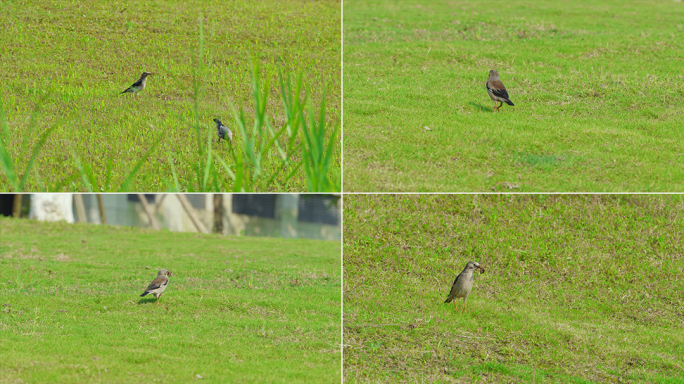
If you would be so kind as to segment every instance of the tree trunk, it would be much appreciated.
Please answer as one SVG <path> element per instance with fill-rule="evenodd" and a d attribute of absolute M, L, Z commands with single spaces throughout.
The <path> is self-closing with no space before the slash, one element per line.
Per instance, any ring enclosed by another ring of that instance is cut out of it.
<path fill-rule="evenodd" d="M 137 195 L 142 206 L 150 222 L 152 228 L 156 230 L 160 230 L 160 227 L 148 203 L 144 194 L 137 194 Z"/>
<path fill-rule="evenodd" d="M 12 212 L 12 216 L 15 218 L 20 218 L 21 216 L 21 211 L 23 194 L 15 194 L 14 196 Z"/>
<path fill-rule="evenodd" d="M 87 223 L 87 219 L 85 207 L 82 194 L 74 194 L 73 197 L 77 215 L 78 221 L 81 222 Z"/>
<path fill-rule="evenodd" d="M 197 215 L 191 205 L 185 194 L 176 194 L 177 197 L 183 208 L 190 218 L 197 230 L 202 233 L 210 233 L 206 228 Z"/>
<path fill-rule="evenodd" d="M 101 224 L 106 225 L 107 222 L 105 209 L 102 195 L 101 194 L 97 194 L 97 198 L 98 202 Z"/>
<path fill-rule="evenodd" d="M 219 193 L 213 195 L 214 211 L 214 231 L 219 234 L 223 234 L 223 195 Z"/>

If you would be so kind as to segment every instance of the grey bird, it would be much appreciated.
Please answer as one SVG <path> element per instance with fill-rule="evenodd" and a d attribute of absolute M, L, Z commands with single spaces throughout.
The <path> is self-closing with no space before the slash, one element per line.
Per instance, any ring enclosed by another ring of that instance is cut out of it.
<path fill-rule="evenodd" d="M 233 134 L 231 130 L 227 127 L 221 123 L 221 121 L 217 118 L 213 119 L 213 120 L 216 124 L 217 131 L 218 135 L 218 143 L 222 139 L 226 140 L 226 136 L 230 142 L 232 142 Z"/>
<path fill-rule="evenodd" d="M 504 85 L 500 80 L 499 73 L 495 70 L 490 70 L 488 79 L 486 83 L 486 88 L 491 99 L 495 102 L 494 111 L 499 111 L 500 106 L 502 106 L 504 102 L 511 106 L 515 105 L 510 101 L 508 93 Z M 497 103 L 501 103 L 498 107 Z"/>
<path fill-rule="evenodd" d="M 137 81 L 128 88 L 121 93 L 121 94 L 129 92 L 131 92 L 135 95 L 137 95 L 137 91 L 138 92 L 142 91 L 145 88 L 147 79 L 148 76 L 154 74 L 147 72 L 143 72 L 139 80 Z"/>
<path fill-rule="evenodd" d="M 141 298 L 149 294 L 153 294 L 157 300 L 157 305 L 159 305 L 159 299 L 163 294 L 169 282 L 169 278 L 168 277 L 172 275 L 171 272 L 166 269 L 161 269 L 158 273 L 157 277 L 151 282 L 143 294 L 140 295 Z"/>
<path fill-rule="evenodd" d="M 474 278 L 473 271 L 480 269 L 482 274 L 485 272 L 484 268 L 480 266 L 480 264 L 474 261 L 469 261 L 463 270 L 454 281 L 450 293 L 444 303 L 448 303 L 457 298 L 463 298 L 464 306 L 464 312 L 467 311 L 467 307 L 466 300 L 472 289 Z M 454 306 L 457 310 L 456 302 L 454 300 Z"/>

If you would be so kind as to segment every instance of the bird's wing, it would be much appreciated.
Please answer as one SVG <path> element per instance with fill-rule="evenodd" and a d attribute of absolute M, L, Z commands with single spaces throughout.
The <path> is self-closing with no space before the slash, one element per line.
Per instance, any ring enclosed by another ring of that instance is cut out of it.
<path fill-rule="evenodd" d="M 221 133 L 219 134 L 224 136 L 225 139 L 225 135 L 228 135 L 229 139 L 232 140 L 232 131 L 227 127 L 222 125 L 219 132 Z"/>
<path fill-rule="evenodd" d="M 225 139 L 225 136 L 228 130 L 227 129 L 224 125 L 219 125 L 221 126 L 217 127 L 218 131 L 219 143 L 221 138 Z"/>
<path fill-rule="evenodd" d="M 459 274 L 454 281 L 450 290 L 449 294 L 450 296 L 453 292 L 455 288 L 457 283 L 461 277 L 463 275 Z"/>
<path fill-rule="evenodd" d="M 143 79 L 144 78 L 140 78 L 140 79 L 130 86 L 133 87 L 140 87 L 142 85 Z"/>
<path fill-rule="evenodd" d="M 147 288 L 146 291 L 150 291 L 167 285 L 169 281 L 167 277 L 156 277 L 150 284 Z"/>
<path fill-rule="evenodd" d="M 507 99 L 509 98 L 508 94 L 505 87 L 501 81 L 489 81 L 486 85 L 488 91 L 494 94 L 495 96 Z"/>

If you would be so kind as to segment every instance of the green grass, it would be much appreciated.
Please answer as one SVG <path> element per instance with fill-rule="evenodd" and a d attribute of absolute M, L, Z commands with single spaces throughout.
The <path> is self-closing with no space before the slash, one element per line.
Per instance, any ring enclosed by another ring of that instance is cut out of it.
<path fill-rule="evenodd" d="M 344 373 L 346 382 L 470 382 L 505 383 L 532 382 L 533 372 L 537 383 L 684 383 L 684 288 L 681 277 L 684 272 L 684 201 L 681 196 L 533 195 L 498 195 L 480 196 L 458 195 L 354 195 L 345 197 L 344 223 Z M 452 304 L 443 303 L 454 279 L 469 260 L 479 261 L 487 273 L 477 275 L 468 302 L 468 313 L 457 312 Z"/>
<path fill-rule="evenodd" d="M 21 382 L 192 382 L 199 373 L 208 382 L 220 383 L 275 382 L 340 382 L 340 243 L 297 239 L 230 237 L 81 224 L 52 223 L 0 218 L 0 383 Z M 168 268 L 173 274 L 158 307 L 152 296 L 139 297 L 160 268 Z"/>
<path fill-rule="evenodd" d="M 54 3 L 0 1 L 0 20 L 8 32 L 0 42 L 4 60 L 0 70 L 3 85 L 0 100 L 0 190 L 27 191 L 280 191 L 341 190 L 341 150 L 339 133 L 341 110 L 340 74 L 341 60 L 340 3 L 335 1 L 303 2 L 288 0 L 283 1 L 227 2 L 107 1 L 85 6 L 77 1 Z M 214 121 L 217 116 L 237 135 L 232 147 L 226 142 L 218 143 Z M 154 72 L 141 95 L 118 94 L 139 78 L 142 71 Z M 310 130 L 327 149 L 322 155 L 308 144 Z M 315 171 L 307 173 L 307 164 L 313 163 Z M 283 86 L 291 76 L 292 89 Z"/>
<path fill-rule="evenodd" d="M 569 2 L 547 1 L 481 1 L 477 2 L 348 0 L 344 2 L 344 56 L 345 191 L 556 191 L 684 191 L 681 155 L 684 151 L 684 135 L 680 123 L 684 110 L 684 3 L 673 1 L 589 1 Z M 504 105 L 499 113 L 494 113 L 485 86 L 489 70 L 497 68 L 515 106 Z"/>

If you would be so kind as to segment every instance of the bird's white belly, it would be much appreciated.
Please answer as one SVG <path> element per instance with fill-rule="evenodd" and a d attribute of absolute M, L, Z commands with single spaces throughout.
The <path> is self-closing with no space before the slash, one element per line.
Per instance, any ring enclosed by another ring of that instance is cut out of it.
<path fill-rule="evenodd" d="M 155 297 L 157 297 L 163 293 L 166 287 L 166 285 L 164 285 L 160 287 L 153 290 L 150 290 L 149 293 L 154 294 Z"/>

